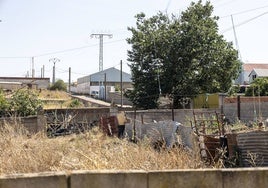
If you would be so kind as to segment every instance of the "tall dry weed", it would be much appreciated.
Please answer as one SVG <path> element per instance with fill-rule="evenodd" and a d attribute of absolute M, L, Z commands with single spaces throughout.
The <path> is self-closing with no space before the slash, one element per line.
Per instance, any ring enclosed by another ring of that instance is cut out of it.
<path fill-rule="evenodd" d="M 122 170 L 135 169 L 152 170 L 175 169 L 196 168 L 200 167 L 200 162 L 196 160 L 187 152 L 180 148 L 175 148 L 168 150 L 155 151 L 146 140 L 135 144 L 125 139 L 121 140 L 117 138 L 108 137 L 103 134 L 96 128 L 84 134 L 72 135 L 54 138 L 48 138 L 43 134 L 37 134 L 29 137 L 22 128 L 18 129 L 9 125 L 1 126 L 0 133 L 0 174 L 25 173 L 47 171 L 60 171 L 83 170 L 113 169 Z"/>

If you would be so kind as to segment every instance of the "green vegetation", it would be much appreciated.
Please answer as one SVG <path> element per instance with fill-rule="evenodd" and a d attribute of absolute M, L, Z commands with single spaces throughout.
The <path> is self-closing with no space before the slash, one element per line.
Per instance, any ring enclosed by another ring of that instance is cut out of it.
<path fill-rule="evenodd" d="M 67 91 L 67 86 L 64 82 L 64 81 L 60 79 L 61 80 L 57 80 L 50 88 L 50 90 L 56 90 L 63 91 Z"/>
<path fill-rule="evenodd" d="M 257 78 L 251 83 L 250 87 L 246 89 L 245 95 L 248 96 L 268 96 L 268 78 Z"/>
<path fill-rule="evenodd" d="M 132 48 L 128 53 L 128 60 L 133 63 L 130 65 L 134 89 L 133 91 L 128 91 L 126 94 L 136 107 L 147 109 L 152 108 L 157 108 L 160 95 L 171 97 L 174 108 L 181 108 L 180 101 L 184 98 L 192 98 L 198 94 L 220 92 L 227 92 L 232 84 L 232 80 L 236 79 L 241 68 L 241 63 L 238 59 L 238 54 L 231 43 L 227 42 L 218 32 L 217 17 L 212 15 L 213 11 L 213 7 L 208 1 L 203 5 L 201 0 L 196 3 L 193 2 L 187 10 L 182 12 L 180 17 L 174 15 L 170 17 L 164 13 L 160 13 L 147 19 L 144 13 L 136 14 L 136 27 L 127 28 L 132 32 L 132 37 L 127 39 L 127 43 L 131 44 Z"/>
<path fill-rule="evenodd" d="M 67 106 L 71 108 L 79 107 L 83 106 L 82 102 L 77 99 L 73 99 L 69 102 L 71 103 Z"/>
<path fill-rule="evenodd" d="M 9 108 L 9 103 L 5 96 L 3 91 L 1 89 L 0 92 L 0 117 L 1 117 L 5 116 Z"/>
<path fill-rule="evenodd" d="M 22 90 L 18 90 L 11 95 L 11 97 L 7 98 L 2 90 L 1 92 L 0 90 L 0 117 L 8 116 L 12 115 L 19 116 L 23 116 L 36 115 L 39 108 L 43 108 L 43 104 L 41 100 L 37 98 L 39 97 L 38 96 L 36 92 L 32 90 L 26 90 L 20 89 Z"/>
<path fill-rule="evenodd" d="M 43 107 L 43 104 L 39 98 L 38 100 L 38 95 L 33 91 L 35 90 L 17 90 L 12 96 L 10 102 L 10 110 L 15 113 L 16 116 L 23 116 L 36 115 L 38 110 L 38 109 Z"/>

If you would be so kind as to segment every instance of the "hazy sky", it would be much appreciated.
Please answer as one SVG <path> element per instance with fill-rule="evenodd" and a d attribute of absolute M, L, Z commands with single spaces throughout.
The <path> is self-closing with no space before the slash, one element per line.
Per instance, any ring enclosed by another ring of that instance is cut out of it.
<path fill-rule="evenodd" d="M 45 66 L 45 77 L 50 77 L 52 81 L 52 71 L 53 63 L 48 59 L 55 58 L 61 59 L 56 64 L 56 77 L 68 82 L 68 70 L 70 66 L 72 70 L 71 80 L 75 81 L 80 77 L 98 72 L 99 68 L 99 39 L 89 37 L 94 33 L 108 33 L 113 35 L 113 38 L 104 37 L 104 50 L 103 69 L 114 67 L 119 69 L 120 60 L 123 60 L 123 71 L 130 72 L 127 63 L 127 51 L 130 47 L 127 44 L 125 38 L 131 37 L 131 33 L 127 31 L 127 27 L 134 26 L 136 21 L 134 16 L 143 11 L 148 17 L 157 14 L 158 11 L 163 11 L 169 14 L 175 14 L 179 15 L 181 11 L 185 10 L 191 1 L 185 0 L 70 0 L 0 0 L 0 76 L 25 76 L 28 72 L 31 76 L 32 62 L 32 57 L 34 57 L 34 62 L 35 76 L 40 76 L 43 65 Z M 211 0 L 214 7 L 214 14 L 220 17 L 219 24 L 219 33 L 224 35 L 226 41 L 233 41 L 236 48 L 237 42 L 243 62 L 262 63 L 268 63 L 268 56 L 267 49 L 268 39 L 267 35 L 268 31 L 268 0 Z M 233 17 L 237 39 L 236 43 L 232 26 L 231 14 Z"/>

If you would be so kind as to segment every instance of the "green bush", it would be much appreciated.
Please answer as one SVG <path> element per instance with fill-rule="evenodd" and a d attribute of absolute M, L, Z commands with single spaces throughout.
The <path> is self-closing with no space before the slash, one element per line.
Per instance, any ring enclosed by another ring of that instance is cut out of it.
<path fill-rule="evenodd" d="M 1 117 L 5 116 L 7 112 L 9 109 L 9 103 L 5 96 L 3 91 L 1 89 L 0 91 L 0 117 Z"/>
<path fill-rule="evenodd" d="M 79 107 L 83 105 L 82 104 L 78 99 L 73 99 L 69 105 L 67 105 L 71 108 Z"/>
<path fill-rule="evenodd" d="M 247 88 L 245 94 L 247 96 L 268 96 L 268 78 L 259 78 L 255 79 L 251 84 L 250 87 Z"/>
<path fill-rule="evenodd" d="M 39 109 L 43 107 L 43 104 L 41 100 L 37 98 L 39 97 L 38 96 L 34 91 L 30 90 L 17 90 L 12 96 L 10 103 L 10 111 L 14 112 L 15 114 L 19 116 L 23 116 L 36 115 L 38 110 Z"/>
<path fill-rule="evenodd" d="M 63 91 L 67 91 L 67 86 L 64 82 L 63 80 L 57 80 L 50 88 L 50 90 L 56 90 Z"/>

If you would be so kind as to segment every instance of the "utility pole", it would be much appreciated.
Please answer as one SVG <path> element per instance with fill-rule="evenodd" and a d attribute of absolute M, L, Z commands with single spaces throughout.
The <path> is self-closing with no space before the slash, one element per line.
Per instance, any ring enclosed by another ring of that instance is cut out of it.
<path fill-rule="evenodd" d="M 67 92 L 71 93 L 71 67 L 69 67 L 69 91 Z"/>
<path fill-rule="evenodd" d="M 35 76 L 34 63 L 34 57 L 32 57 L 32 78 L 36 77 Z"/>
<path fill-rule="evenodd" d="M 239 59 L 242 63 L 241 74 L 239 75 L 241 75 L 239 79 L 240 79 L 241 84 L 244 84 L 245 79 L 244 76 L 244 66 L 242 60 L 242 58 L 239 46 L 237 37 L 234 23 L 233 16 L 231 15 L 232 26 L 235 40 L 235 42 L 238 54 Z"/>
<path fill-rule="evenodd" d="M 105 72 L 104 77 L 104 101 L 106 101 L 106 97 L 107 83 L 107 76 Z"/>
<path fill-rule="evenodd" d="M 99 38 L 99 71 L 102 71 L 103 69 L 103 37 L 105 36 L 109 36 L 107 37 L 112 38 L 112 34 L 105 34 L 101 33 L 95 34 L 96 33 L 92 34 L 91 33 L 91 38 L 94 37 Z"/>
<path fill-rule="evenodd" d="M 120 85 L 121 99 L 121 107 L 123 107 L 123 76 L 122 71 L 123 73 L 122 68 L 122 60 L 120 60 Z"/>
<path fill-rule="evenodd" d="M 55 81 L 55 63 L 60 61 L 60 59 L 56 58 L 52 58 L 48 60 L 51 62 L 53 62 L 54 66 L 53 64 L 53 77 L 52 82 L 54 85 Z"/>
<path fill-rule="evenodd" d="M 231 18 L 233 30 L 234 34 L 235 42 L 238 53 L 240 60 L 242 60 L 241 54 L 240 51 L 237 37 L 234 23 L 232 14 L 231 17 Z"/>

